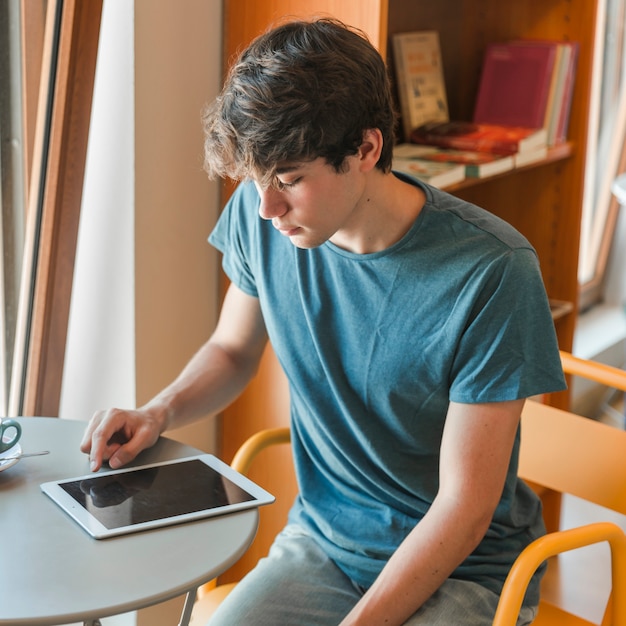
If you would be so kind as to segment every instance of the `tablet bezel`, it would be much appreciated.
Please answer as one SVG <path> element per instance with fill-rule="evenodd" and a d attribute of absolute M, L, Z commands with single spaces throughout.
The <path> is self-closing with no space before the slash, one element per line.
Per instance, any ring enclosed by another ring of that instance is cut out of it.
<path fill-rule="evenodd" d="M 213 455 L 209 454 L 200 454 L 188 457 L 113 470 L 100 471 L 96 473 L 50 481 L 40 485 L 42 491 L 49 497 L 67 514 L 94 538 L 101 539 L 213 517 L 253 508 L 274 502 L 274 496 L 246 477 L 241 474 Z M 94 515 L 63 488 L 64 484 L 122 474 L 127 474 L 151 468 L 188 462 L 198 460 L 206 464 L 252 496 L 251 500 L 229 504 L 178 515 L 111 528 L 104 526 Z"/>

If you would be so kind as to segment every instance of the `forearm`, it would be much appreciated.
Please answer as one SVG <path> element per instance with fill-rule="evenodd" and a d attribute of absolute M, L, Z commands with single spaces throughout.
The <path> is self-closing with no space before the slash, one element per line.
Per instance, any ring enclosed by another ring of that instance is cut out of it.
<path fill-rule="evenodd" d="M 392 556 L 372 586 L 341 624 L 341 626 L 374 626 L 378 625 L 391 626 L 403 624 L 437 590 L 456 568 L 478 545 L 488 526 L 489 513 L 483 515 L 476 511 L 471 512 L 469 520 L 466 507 L 435 500 L 429 512 L 407 537 Z"/>
<path fill-rule="evenodd" d="M 439 491 L 427 513 L 397 549 L 375 582 L 341 626 L 378 625 L 390 626 L 403 624 L 441 585 L 470 554 L 484 537 L 502 494 L 524 400 L 477 404 L 470 405 L 451 403 L 448 412 L 441 446 Z"/>
<path fill-rule="evenodd" d="M 212 338 L 193 357 L 175 380 L 141 408 L 159 416 L 162 425 L 161 432 L 188 424 L 200 418 L 218 413 L 236 399 L 256 372 L 256 364 L 238 360 Z"/>
<path fill-rule="evenodd" d="M 268 340 L 258 300 L 231 286 L 227 293 L 217 327 L 211 338 L 194 356 L 176 379 L 151 400 L 138 409 L 126 410 L 115 408 L 95 413 L 88 425 L 81 443 L 81 451 L 90 454 L 92 471 L 97 471 L 105 460 L 114 468 L 121 467 L 134 459 L 139 452 L 153 445 L 164 430 L 184 425 L 201 417 L 217 413 L 235 399 L 255 373 Z"/>

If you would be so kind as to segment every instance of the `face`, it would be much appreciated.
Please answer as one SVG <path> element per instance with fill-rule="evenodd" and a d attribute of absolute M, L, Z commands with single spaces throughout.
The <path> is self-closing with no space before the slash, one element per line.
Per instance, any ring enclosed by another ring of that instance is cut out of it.
<path fill-rule="evenodd" d="M 278 170 L 277 175 L 278 183 L 276 187 L 265 189 L 256 184 L 261 200 L 259 214 L 264 219 L 271 220 L 274 227 L 297 247 L 304 248 L 313 248 L 321 245 L 338 234 L 358 227 L 359 203 L 364 191 L 364 179 L 359 170 L 357 157 L 348 157 L 347 170 L 338 173 L 322 157 L 308 162 L 291 164 Z"/>

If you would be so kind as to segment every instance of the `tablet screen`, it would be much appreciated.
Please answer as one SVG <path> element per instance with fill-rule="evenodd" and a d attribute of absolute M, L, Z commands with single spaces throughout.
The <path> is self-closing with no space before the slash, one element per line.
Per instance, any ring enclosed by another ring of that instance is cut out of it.
<path fill-rule="evenodd" d="M 275 497 L 212 455 L 200 454 L 198 456 L 48 482 L 41 485 L 41 490 L 94 537 L 102 538 L 235 512 L 273 502 Z"/>
<path fill-rule="evenodd" d="M 108 528 L 138 524 L 254 500 L 253 496 L 208 465 L 195 459 L 180 463 L 144 468 L 131 472 L 91 477 L 61 484 L 62 489 Z"/>

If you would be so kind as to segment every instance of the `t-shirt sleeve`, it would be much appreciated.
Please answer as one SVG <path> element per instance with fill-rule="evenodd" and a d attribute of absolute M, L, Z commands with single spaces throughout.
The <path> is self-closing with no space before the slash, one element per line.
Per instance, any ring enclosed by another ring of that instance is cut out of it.
<path fill-rule="evenodd" d="M 219 218 L 217 223 L 209 238 L 209 243 L 222 253 L 222 267 L 231 282 L 248 295 L 258 297 L 253 265 L 254 246 L 251 232 L 255 227 L 258 215 L 257 210 L 259 200 L 253 185 L 245 183 L 238 186 Z M 252 219 L 245 219 L 251 215 Z"/>
<path fill-rule="evenodd" d="M 455 355 L 449 399 L 458 402 L 491 402 L 518 399 L 565 389 L 566 385 L 561 366 L 554 324 L 535 252 L 528 248 L 516 248 L 494 263 L 469 318 Z"/>

